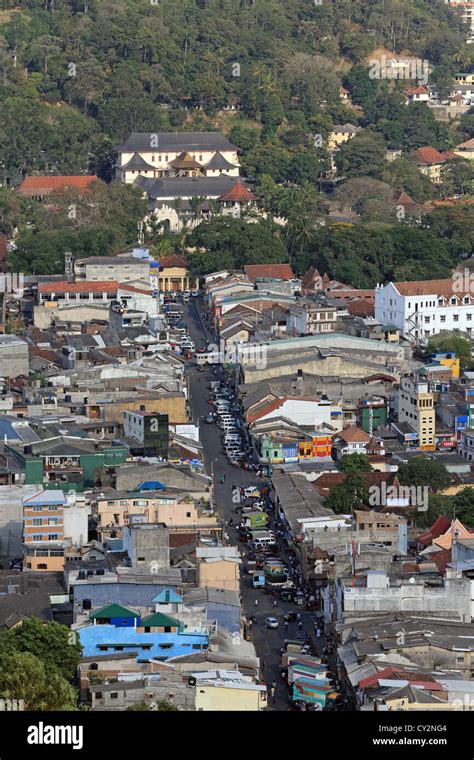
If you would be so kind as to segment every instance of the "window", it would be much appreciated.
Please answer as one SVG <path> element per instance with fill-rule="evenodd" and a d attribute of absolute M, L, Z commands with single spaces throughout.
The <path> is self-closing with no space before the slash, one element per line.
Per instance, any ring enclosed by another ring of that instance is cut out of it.
<path fill-rule="evenodd" d="M 32 509 L 34 511 L 42 511 L 43 507 L 39 506 L 33 506 Z"/>
<path fill-rule="evenodd" d="M 194 650 L 198 650 L 202 649 L 202 645 L 200 644 L 193 644 L 192 647 Z"/>
<path fill-rule="evenodd" d="M 162 643 L 159 645 L 160 649 L 171 649 L 173 646 L 173 644 L 171 643 Z"/>
<path fill-rule="evenodd" d="M 95 694 L 95 698 L 98 699 L 102 699 L 103 695 L 103 693 L 101 692 L 96 692 Z"/>
<path fill-rule="evenodd" d="M 186 517 L 189 518 L 191 517 L 191 512 L 186 512 Z"/>
<path fill-rule="evenodd" d="M 469 321 L 473 320 L 472 319 L 472 313 L 468 313 L 466 316 L 466 320 Z"/>
<path fill-rule="evenodd" d="M 164 632 L 166 633 L 170 633 L 172 632 L 172 628 L 169 626 L 165 626 L 164 628 Z"/>
<path fill-rule="evenodd" d="M 443 324 L 446 320 L 446 316 L 445 315 L 441 315 L 440 318 L 440 320 Z"/>
<path fill-rule="evenodd" d="M 43 521 L 42 520 L 41 518 L 34 518 L 32 522 L 33 526 L 41 526 Z"/>
<path fill-rule="evenodd" d="M 33 534 L 32 539 L 34 541 L 39 541 L 43 540 L 43 535 L 41 534 Z"/>
<path fill-rule="evenodd" d="M 53 505 L 49 505 L 51 506 L 48 506 L 48 511 L 57 511 L 58 509 L 58 507 Z"/>
<path fill-rule="evenodd" d="M 455 314 L 457 315 L 453 315 L 453 320 L 454 322 L 458 322 L 459 320 L 459 315 Z"/>
<path fill-rule="evenodd" d="M 48 518 L 48 525 L 58 525 L 58 518 L 54 517 L 55 518 Z"/>
<path fill-rule="evenodd" d="M 58 534 L 56 533 L 51 533 L 53 534 L 48 534 L 48 540 L 50 541 L 54 541 L 58 540 Z"/>
<path fill-rule="evenodd" d="M 117 699 L 118 697 L 118 692 L 111 692 L 110 694 L 110 698 L 113 699 Z"/>

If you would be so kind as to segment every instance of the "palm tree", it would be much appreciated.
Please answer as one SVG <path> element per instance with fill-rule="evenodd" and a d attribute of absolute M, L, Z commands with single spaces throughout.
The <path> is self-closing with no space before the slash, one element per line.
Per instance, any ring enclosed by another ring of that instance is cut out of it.
<path fill-rule="evenodd" d="M 195 196 L 190 199 L 190 206 L 192 211 L 194 215 L 194 222 L 196 223 L 202 212 L 202 208 L 206 200 L 206 196 Z"/>
<path fill-rule="evenodd" d="M 173 200 L 172 204 L 173 208 L 176 213 L 178 220 L 178 221 L 177 227 L 179 231 L 180 224 L 182 223 L 180 216 L 182 210 L 183 200 L 182 198 L 178 196 Z"/>

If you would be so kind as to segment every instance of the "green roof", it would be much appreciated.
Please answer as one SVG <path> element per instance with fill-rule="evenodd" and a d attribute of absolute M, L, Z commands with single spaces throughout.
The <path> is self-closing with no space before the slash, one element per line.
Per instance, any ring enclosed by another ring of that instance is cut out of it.
<path fill-rule="evenodd" d="M 180 627 L 180 622 L 177 620 L 160 612 L 156 612 L 145 618 L 141 618 L 140 627 Z"/>
<path fill-rule="evenodd" d="M 88 615 L 90 619 L 99 619 L 122 618 L 140 618 L 139 614 L 119 604 L 110 604 Z"/>

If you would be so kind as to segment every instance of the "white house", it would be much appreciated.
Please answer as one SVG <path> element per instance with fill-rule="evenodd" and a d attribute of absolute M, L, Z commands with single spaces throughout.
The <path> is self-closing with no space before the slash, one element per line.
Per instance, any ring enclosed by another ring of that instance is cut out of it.
<path fill-rule="evenodd" d="M 402 336 L 413 341 L 424 343 L 432 336 L 444 330 L 458 330 L 471 333 L 474 322 L 474 290 L 471 286 L 469 275 L 458 271 L 449 279 L 388 283 L 384 285 L 377 285 L 375 291 L 375 319 L 384 324 L 389 323 L 394 325 L 399 329 Z"/>

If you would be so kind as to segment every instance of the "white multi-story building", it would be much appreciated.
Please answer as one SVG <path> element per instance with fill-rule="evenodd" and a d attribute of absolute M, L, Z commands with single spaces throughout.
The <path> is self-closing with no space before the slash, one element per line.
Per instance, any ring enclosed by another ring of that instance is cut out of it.
<path fill-rule="evenodd" d="M 474 2 L 470 2 L 465 0 L 445 0 L 445 2 L 451 6 L 460 16 L 466 24 L 468 28 L 468 32 L 467 43 L 474 43 Z"/>
<path fill-rule="evenodd" d="M 469 283 L 463 283 L 462 278 L 454 278 L 446 279 L 406 282 L 391 282 L 383 286 L 377 285 L 375 291 L 375 318 L 380 322 L 393 324 L 399 329 L 402 336 L 418 343 L 426 343 L 430 337 L 444 330 L 458 330 L 471 333 L 474 325 L 474 290 L 470 292 Z"/>

